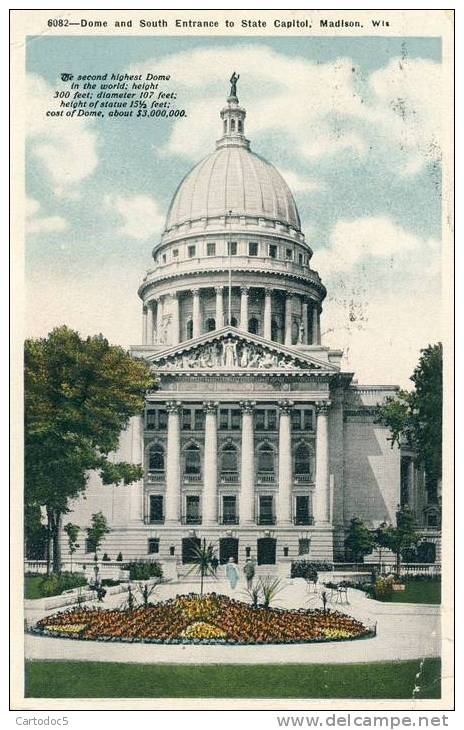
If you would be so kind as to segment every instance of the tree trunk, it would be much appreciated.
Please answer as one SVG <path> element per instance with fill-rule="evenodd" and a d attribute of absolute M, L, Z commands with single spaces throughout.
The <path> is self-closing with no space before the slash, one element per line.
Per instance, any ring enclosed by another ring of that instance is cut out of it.
<path fill-rule="evenodd" d="M 401 571 L 401 550 L 399 550 L 396 554 L 396 572 L 398 577 L 400 577 Z"/>
<path fill-rule="evenodd" d="M 53 572 L 60 573 L 61 571 L 61 554 L 60 537 L 61 519 L 62 515 L 60 510 L 55 510 L 53 514 L 52 523 L 52 531 L 53 553 Z"/>
<path fill-rule="evenodd" d="M 52 525 L 52 520 L 51 511 L 48 507 L 46 510 L 47 514 L 47 532 L 46 555 L 46 570 L 47 576 L 50 575 L 51 569 L 51 555 Z"/>

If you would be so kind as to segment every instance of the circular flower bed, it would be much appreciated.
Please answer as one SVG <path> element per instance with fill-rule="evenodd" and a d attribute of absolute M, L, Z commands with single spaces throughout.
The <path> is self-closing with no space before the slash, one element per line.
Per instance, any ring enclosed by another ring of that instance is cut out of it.
<path fill-rule="evenodd" d="M 193 643 L 253 644 L 300 643 L 316 641 L 333 641 L 348 640 L 372 636 L 374 632 L 353 618 L 337 611 L 307 610 L 286 610 L 274 608 L 255 608 L 244 602 L 212 593 L 201 598 L 194 594 L 180 596 L 163 602 L 129 610 L 109 610 L 94 608 L 77 608 L 43 618 L 36 625 L 33 631 L 44 635 L 77 639 L 109 641 L 138 641 L 158 643 Z"/>

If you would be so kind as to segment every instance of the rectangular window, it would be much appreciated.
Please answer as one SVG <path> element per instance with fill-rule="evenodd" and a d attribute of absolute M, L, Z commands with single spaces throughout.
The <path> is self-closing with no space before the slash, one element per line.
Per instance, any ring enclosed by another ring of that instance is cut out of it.
<path fill-rule="evenodd" d="M 228 254 L 229 256 L 233 256 L 237 255 L 237 242 L 231 241 L 229 241 L 228 244 Z"/>
<path fill-rule="evenodd" d="M 156 428 L 156 410 L 150 410 L 152 409 L 146 411 L 146 429 L 149 430 L 155 430 Z"/>
<path fill-rule="evenodd" d="M 273 496 L 259 496 L 259 520 L 260 524 L 274 524 L 273 507 Z"/>
<path fill-rule="evenodd" d="M 148 541 L 148 554 L 154 554 L 159 553 L 159 538 L 149 538 Z"/>
<path fill-rule="evenodd" d="M 219 419 L 219 428 L 222 430 L 228 430 L 228 410 L 222 409 L 220 410 Z"/>
<path fill-rule="evenodd" d="M 163 495 L 150 495 L 150 522 L 163 522 Z"/>
<path fill-rule="evenodd" d="M 91 553 L 95 552 L 95 545 L 93 541 L 88 538 L 86 538 L 85 541 L 85 553 Z"/>
<path fill-rule="evenodd" d="M 267 429 L 273 431 L 277 430 L 277 412 L 274 410 L 268 410 L 267 413 Z"/>
<path fill-rule="evenodd" d="M 269 255 L 271 258 L 276 259 L 277 257 L 277 247 L 278 246 L 270 244 L 272 245 L 269 245 Z"/>
<path fill-rule="evenodd" d="M 239 409 L 232 409 L 231 414 L 231 429 L 234 430 L 240 430 L 241 426 L 241 413 Z"/>
<path fill-rule="evenodd" d="M 173 258 L 177 258 L 179 254 L 179 250 L 176 248 L 177 249 L 173 249 L 172 254 Z"/>
<path fill-rule="evenodd" d="M 236 505 L 236 496 L 223 496 L 223 524 L 236 524 L 237 520 Z"/>
<path fill-rule="evenodd" d="M 303 265 L 303 254 L 300 253 L 298 256 L 298 260 L 300 265 Z"/>
<path fill-rule="evenodd" d="M 265 429 L 265 411 L 260 409 L 259 409 L 255 411 L 255 426 L 256 430 L 260 431 Z"/>
<path fill-rule="evenodd" d="M 182 429 L 185 430 L 191 430 L 192 416 L 191 410 L 189 409 L 183 409 L 182 416 Z"/>
<path fill-rule="evenodd" d="M 306 430 L 312 430 L 313 428 L 313 411 L 311 410 L 304 410 L 303 413 L 303 429 Z"/>
<path fill-rule="evenodd" d="M 299 542 L 298 552 L 299 556 L 308 555 L 310 551 L 310 539 L 300 539 Z"/>
<path fill-rule="evenodd" d="M 258 243 L 256 242 L 249 242 L 249 256 L 257 256 L 258 254 Z"/>
<path fill-rule="evenodd" d="M 191 258 L 195 257 L 196 253 L 196 246 L 194 245 L 189 245 L 188 248 L 188 257 Z"/>
<path fill-rule="evenodd" d="M 310 505 L 309 496 L 305 495 L 296 495 L 295 514 L 295 524 L 300 525 L 308 525 L 310 522 Z"/>
<path fill-rule="evenodd" d="M 165 264 L 167 259 L 166 254 L 163 254 L 162 257 L 162 263 Z"/>
<path fill-rule="evenodd" d="M 213 241 L 213 243 L 207 243 L 207 256 L 214 256 L 216 253 L 216 245 Z"/>
<path fill-rule="evenodd" d="M 291 419 L 292 429 L 295 430 L 301 430 L 301 411 L 297 409 L 293 409 L 291 413 Z"/>
<path fill-rule="evenodd" d="M 167 428 L 167 411 L 161 408 L 158 412 L 158 429 L 161 430 L 166 430 Z"/>
<path fill-rule="evenodd" d="M 204 411 L 201 409 L 196 409 L 194 412 L 194 426 L 195 430 L 201 431 L 204 430 L 204 426 L 205 416 Z"/>
<path fill-rule="evenodd" d="M 186 520 L 187 524 L 192 524 L 200 522 L 200 497 L 197 495 L 187 495 L 186 500 Z"/>
<path fill-rule="evenodd" d="M 293 258 L 293 250 L 290 248 L 286 248 L 286 259 L 288 260 L 292 260 Z"/>

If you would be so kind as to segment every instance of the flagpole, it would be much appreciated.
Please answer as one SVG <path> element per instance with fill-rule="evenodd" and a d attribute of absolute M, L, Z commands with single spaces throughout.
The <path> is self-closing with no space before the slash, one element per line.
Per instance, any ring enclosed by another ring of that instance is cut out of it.
<path fill-rule="evenodd" d="M 232 295 L 232 280 L 231 257 L 231 217 L 233 211 L 229 210 L 229 227 L 228 246 L 229 252 L 228 250 L 229 256 L 229 284 L 228 313 L 228 325 L 231 326 L 231 317 Z"/>

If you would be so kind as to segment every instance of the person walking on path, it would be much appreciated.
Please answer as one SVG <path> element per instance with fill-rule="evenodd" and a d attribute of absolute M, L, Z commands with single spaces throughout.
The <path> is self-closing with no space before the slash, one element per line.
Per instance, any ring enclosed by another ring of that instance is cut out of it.
<path fill-rule="evenodd" d="M 235 565 L 234 558 L 230 557 L 228 562 L 226 566 L 226 576 L 229 581 L 230 587 L 233 591 L 237 584 L 239 577 L 237 566 Z"/>
<path fill-rule="evenodd" d="M 252 558 L 247 558 L 243 570 L 246 578 L 247 584 L 247 589 L 250 590 L 252 589 L 254 574 L 255 576 L 255 568 L 251 559 Z"/>

